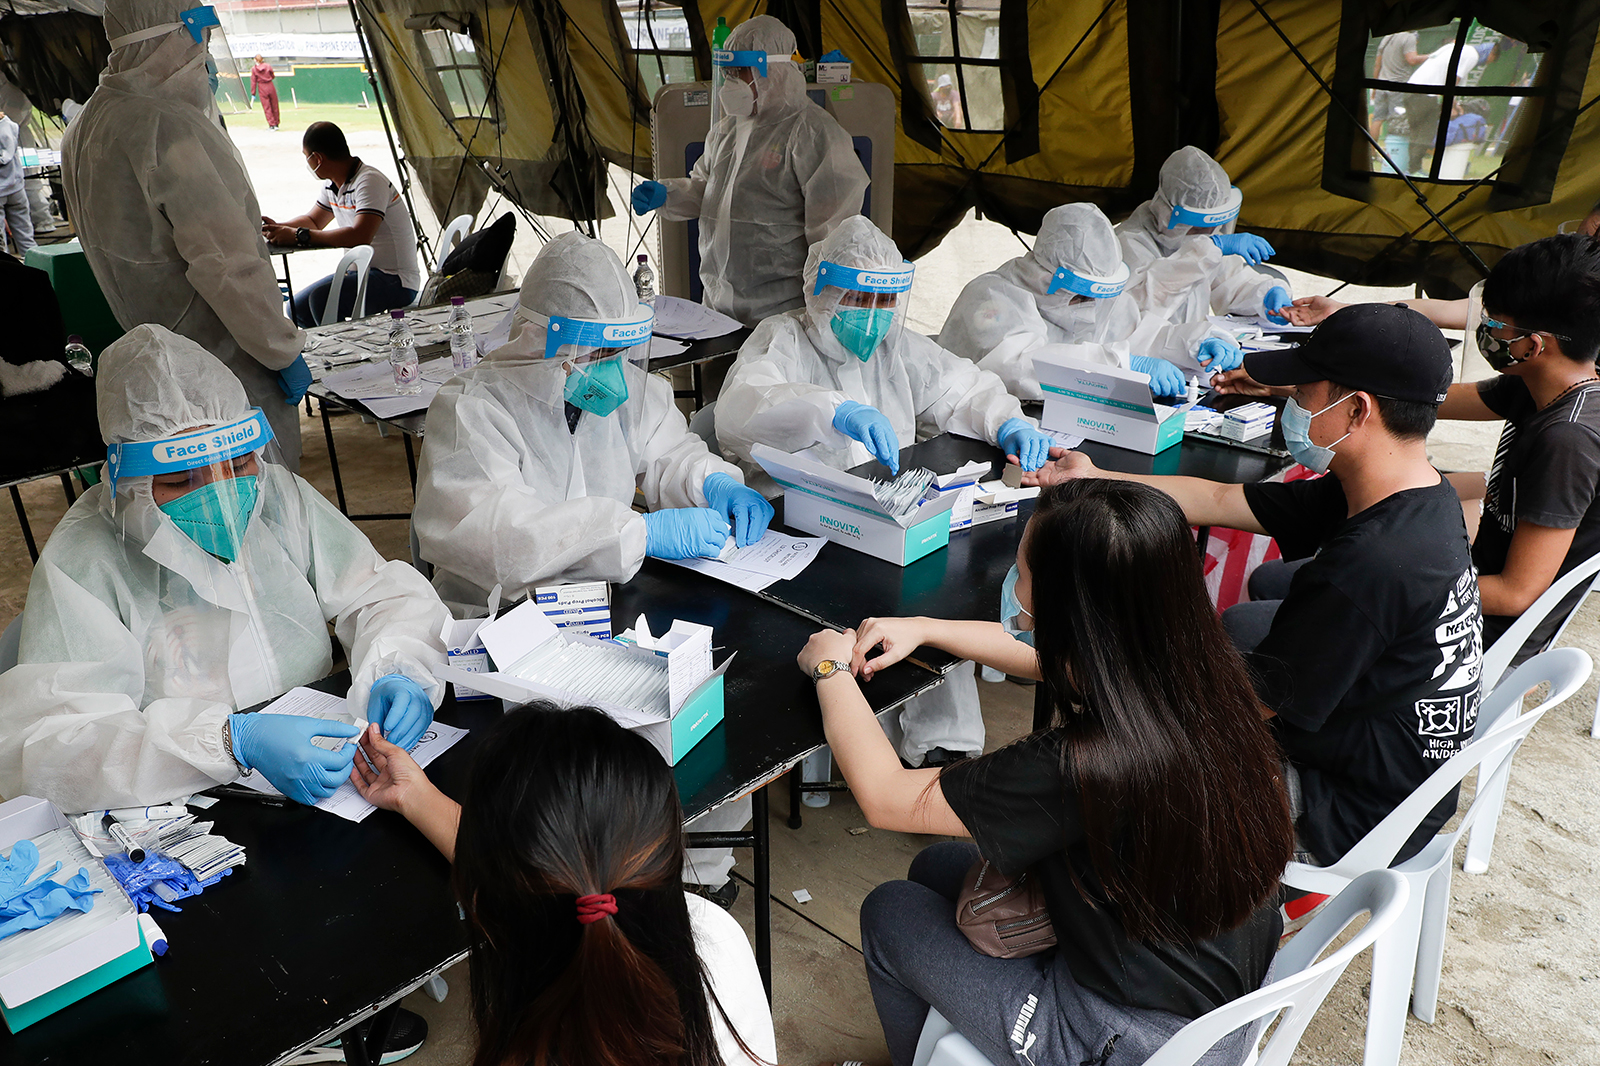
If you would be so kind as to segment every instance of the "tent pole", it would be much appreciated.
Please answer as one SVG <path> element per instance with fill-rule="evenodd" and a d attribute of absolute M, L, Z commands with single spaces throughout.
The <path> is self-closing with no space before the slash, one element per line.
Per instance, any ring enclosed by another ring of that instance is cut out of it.
<path fill-rule="evenodd" d="M 389 121 L 385 94 L 380 91 L 376 75 L 376 69 L 365 36 L 365 31 L 355 0 L 346 0 L 357 35 L 369 83 L 373 90 L 384 131 L 401 185 L 401 193 L 404 198 L 411 218 L 418 247 L 422 254 L 424 262 L 432 262 L 431 245 L 422 230 L 411 193 L 411 182 L 404 162 L 401 156 Z"/>
<path fill-rule="evenodd" d="M 1354 125 L 1404 182 L 1413 194 L 1416 201 L 1428 215 L 1431 221 L 1439 226 L 1449 239 L 1458 246 L 1486 278 L 1489 272 L 1488 266 L 1443 220 L 1430 206 L 1427 196 L 1403 170 L 1394 164 L 1394 160 L 1373 135 L 1365 122 L 1358 119 L 1333 92 L 1331 88 L 1276 22 L 1264 9 L 1258 0 L 1250 0 L 1252 5 L 1316 82 L 1324 93 Z"/>

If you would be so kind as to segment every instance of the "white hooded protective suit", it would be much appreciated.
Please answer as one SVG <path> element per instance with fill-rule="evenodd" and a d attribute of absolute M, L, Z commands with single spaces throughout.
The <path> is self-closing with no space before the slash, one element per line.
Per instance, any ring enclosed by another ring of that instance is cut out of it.
<path fill-rule="evenodd" d="M 702 487 L 708 475 L 721 471 L 743 481 L 736 467 L 711 454 L 700 437 L 690 433 L 665 380 L 625 363 L 628 398 L 611 416 L 582 413 L 573 432 L 568 429 L 562 359 L 545 359 L 546 326 L 528 315 L 623 321 L 639 311 L 635 287 L 615 254 L 602 243 L 573 232 L 546 243 L 526 274 L 510 339 L 477 366 L 443 385 L 429 410 L 413 518 L 422 556 L 436 567 L 434 584 L 454 612 L 482 615 L 489 588 L 501 583 L 506 599 L 519 599 L 536 585 L 589 580 L 627 581 L 639 570 L 646 552 L 646 522 L 631 506 L 637 486 L 651 509 L 707 506 Z"/>
<path fill-rule="evenodd" d="M 37 794 L 71 812 L 157 803 L 234 779 L 239 770 L 225 752 L 220 729 L 227 715 L 323 677 L 333 670 L 327 623 L 331 620 L 353 671 L 348 710 L 361 717 L 373 681 L 398 671 L 418 682 L 437 705 L 444 692 L 432 671 L 445 660 L 439 633 L 449 615 L 427 583 L 408 563 L 382 560 L 366 537 L 305 481 L 261 457 L 258 494 L 237 560 L 229 565 L 203 550 L 155 505 L 149 476 L 123 476 L 113 497 L 106 482 L 88 489 L 57 526 L 33 571 L 21 632 L 19 665 L 0 676 L 0 795 Z M 244 392 L 229 370 L 195 344 L 158 326 L 139 326 L 104 351 L 96 380 L 100 429 L 108 443 L 160 440 L 189 429 L 231 423 L 250 412 Z"/>
<path fill-rule="evenodd" d="M 297 471 L 300 453 L 298 411 L 286 401 L 276 373 L 302 353 L 305 335 L 289 321 L 260 230 L 261 213 L 247 171 L 229 136 L 213 117 L 204 46 L 182 30 L 114 49 L 99 85 L 62 140 L 62 168 L 66 199 L 87 259 L 115 317 L 126 330 L 144 323 L 160 324 L 198 343 L 237 374 L 249 399 L 267 415 L 286 463 Z M 195 5 L 186 0 L 107 0 L 104 21 L 109 39 L 178 20 L 179 12 Z"/>
<path fill-rule="evenodd" d="M 826 236 L 838 223 L 860 211 L 869 179 L 852 147 L 851 138 L 832 116 L 805 96 L 804 74 L 787 58 L 796 50 L 795 35 L 776 18 L 763 15 L 746 21 L 733 30 L 723 48 L 736 51 L 764 51 L 774 58 L 765 77 L 754 78 L 755 113 L 748 117 L 722 116 L 706 138 L 705 150 L 687 178 L 664 179 L 669 195 L 658 216 L 671 222 L 698 218 L 702 303 L 750 325 L 804 303 L 798 280 L 809 246 Z"/>
<path fill-rule="evenodd" d="M 998 375 L 1014 395 L 1024 400 L 1043 400 L 1033 360 L 1038 355 L 1058 355 L 1085 362 L 1129 368 L 1132 355 L 1163 358 L 1187 370 L 1200 370 L 1193 353 L 1205 336 L 1230 336 L 1205 322 L 1175 325 L 1156 315 L 1145 315 L 1128 292 L 1097 300 L 1064 290 L 1048 294 L 1055 270 L 1064 267 L 1086 276 L 1113 276 L 1121 262 L 1121 249 L 1111 223 L 1095 204 L 1079 203 L 1058 206 L 1045 215 L 1032 251 L 968 282 L 954 303 L 937 340 L 940 346 Z"/>
<path fill-rule="evenodd" d="M 848 469 L 874 458 L 866 447 L 832 426 L 836 407 L 849 400 L 875 407 L 889 419 L 903 447 L 945 431 L 993 442 L 1003 422 L 1022 415 L 1020 404 L 998 377 L 941 348 L 935 341 L 905 328 L 896 328 L 865 363 L 843 347 L 830 329 L 829 315 L 840 291 L 830 286 L 813 295 L 820 262 L 828 261 L 856 269 L 901 269 L 905 260 L 894 243 L 863 216 L 853 216 L 811 249 L 803 269 L 807 307 L 765 319 L 746 342 L 724 384 L 715 415 L 721 451 L 748 465 L 752 446 L 761 442 L 784 451 L 805 454 L 836 469 Z M 895 308 L 896 318 L 904 321 L 908 292 Z"/>
<path fill-rule="evenodd" d="M 765 319 L 743 346 L 718 400 L 716 424 L 720 448 L 748 465 L 755 442 L 808 456 L 837 469 L 849 469 L 873 458 L 863 445 L 832 427 L 835 408 L 848 400 L 870 405 L 890 419 L 902 447 L 945 431 L 992 442 L 1007 419 L 1023 417 L 1020 404 L 999 377 L 949 352 L 928 338 L 899 326 L 865 363 L 843 347 L 831 331 L 827 312 L 836 305 L 838 290 L 828 286 L 813 294 L 820 264 L 825 261 L 856 269 L 900 269 L 905 260 L 894 243 L 863 216 L 853 216 L 808 252 L 804 273 L 807 307 Z M 982 751 L 984 730 L 972 663 L 962 663 L 948 671 L 943 685 L 906 703 L 899 720 L 901 755 L 916 766 L 934 746 L 958 753 Z M 908 292 L 894 309 L 897 318 L 904 319 Z"/>
<path fill-rule="evenodd" d="M 1193 233 L 1190 225 L 1166 228 L 1175 202 L 1200 211 L 1217 207 L 1229 200 L 1232 184 L 1225 170 L 1201 149 L 1189 145 L 1171 154 L 1161 167 L 1157 193 L 1115 228 L 1125 261 L 1133 272 L 1127 289 L 1144 312 L 1157 314 L 1176 324 L 1205 322 L 1210 314 L 1261 315 L 1266 294 L 1274 286 L 1285 286 L 1281 280 L 1255 270 L 1240 256 L 1224 255 L 1207 233 Z M 1219 233 L 1234 233 L 1235 221 L 1214 229 Z"/>

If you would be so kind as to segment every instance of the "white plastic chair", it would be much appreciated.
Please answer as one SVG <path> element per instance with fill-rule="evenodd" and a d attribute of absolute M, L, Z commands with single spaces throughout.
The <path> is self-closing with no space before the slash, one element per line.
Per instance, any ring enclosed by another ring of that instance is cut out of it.
<path fill-rule="evenodd" d="M 1575 587 L 1587 583 L 1587 589 L 1545 647 L 1555 647 L 1585 598 L 1600 587 L 1600 553 L 1581 563 L 1551 585 L 1507 630 L 1483 655 L 1482 687 L 1485 692 L 1492 692 L 1512 660 L 1532 633 Z M 1498 762 L 1486 762 L 1479 772 L 1480 787 L 1476 803 L 1487 805 L 1471 834 L 1463 861 L 1463 870 L 1473 875 L 1487 872 L 1499 815 L 1504 803 L 1509 774 L 1494 777 Z M 1600 698 L 1597 705 L 1590 736 L 1600 738 Z M 1493 778 L 1498 782 L 1492 794 L 1486 793 L 1481 784 Z M 1483 729 L 1483 720 L 1480 715 L 1479 732 Z"/>
<path fill-rule="evenodd" d="M 1545 712 L 1565 701 L 1585 683 L 1593 666 L 1588 654 L 1578 649 L 1566 648 L 1544 652 L 1522 665 L 1484 700 L 1480 712 L 1481 730 L 1336 863 L 1324 868 L 1290 862 L 1282 879 L 1285 884 L 1312 892 L 1335 894 L 1367 872 L 1385 869 L 1431 810 L 1473 770 L 1494 759 L 1498 768 L 1480 794 L 1491 794 L 1509 769 L 1510 756 Z M 1393 868 L 1411 886 L 1406 905 L 1398 923 L 1374 945 L 1364 1066 L 1396 1066 L 1400 1055 L 1408 1004 L 1419 1019 L 1431 1023 L 1435 1014 L 1455 843 L 1487 806 L 1474 801 L 1456 830 L 1436 835 L 1417 855 Z M 1548 680 L 1550 691 L 1537 708 L 1517 715 L 1525 692 Z"/>
<path fill-rule="evenodd" d="M 1403 912 L 1409 890 L 1403 876 L 1388 870 L 1375 870 L 1354 879 L 1277 955 L 1268 984 L 1187 1024 L 1147 1061 L 1145 1066 L 1190 1066 L 1226 1035 L 1249 1025 L 1257 1038 L 1274 1017 L 1282 1014 L 1279 1025 L 1253 1059 L 1260 1066 L 1286 1066 L 1309 1022 L 1351 961 L 1387 931 Z M 914 1066 L 993 1066 L 988 1060 L 939 1013 L 930 1009 L 913 1061 Z M 1368 922 L 1352 939 L 1320 962 L 1316 960 L 1355 919 L 1370 913 Z"/>
<path fill-rule="evenodd" d="M 440 235 L 435 262 L 434 273 L 439 274 L 445 261 L 454 249 L 455 244 L 470 234 L 474 221 L 474 214 L 463 214 L 453 219 Z"/>
<path fill-rule="evenodd" d="M 368 276 L 374 249 L 369 245 L 360 245 L 346 250 L 333 274 L 320 322 L 324 327 L 341 321 L 338 310 L 343 287 L 348 281 L 347 271 L 353 269 L 357 272 L 356 293 L 351 315 L 352 320 L 366 317 L 365 304 Z"/>

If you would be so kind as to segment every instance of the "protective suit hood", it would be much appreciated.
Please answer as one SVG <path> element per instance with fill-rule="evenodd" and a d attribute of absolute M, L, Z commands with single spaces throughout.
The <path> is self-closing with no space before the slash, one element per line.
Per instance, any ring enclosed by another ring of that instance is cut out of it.
<path fill-rule="evenodd" d="M 203 110 L 209 110 L 213 100 L 204 64 L 207 49 L 187 32 L 179 31 L 155 38 L 131 43 L 111 51 L 101 83 L 139 95 L 173 95 Z M 192 0 L 109 0 L 105 5 L 104 26 L 107 38 L 111 40 L 151 27 L 179 22 L 181 12 L 196 6 Z"/>
<path fill-rule="evenodd" d="M 756 112 L 747 122 L 757 125 L 775 121 L 806 103 L 804 75 L 793 62 L 770 60 L 766 76 L 757 76 L 752 84 L 756 97 Z M 794 33 L 778 19 L 769 15 L 761 15 L 743 22 L 730 33 L 723 47 L 727 51 L 765 51 L 772 59 L 793 56 L 797 45 Z"/>
<path fill-rule="evenodd" d="M 544 362 L 548 317 L 559 316 L 580 319 L 628 320 L 637 316 L 639 303 L 635 287 L 616 253 L 599 241 L 572 230 L 546 243 L 530 266 L 521 287 L 513 324 L 507 343 L 489 353 L 489 360 Z"/>
<path fill-rule="evenodd" d="M 1086 299 L 1066 290 L 1048 293 L 1056 270 L 1063 267 L 1085 276 L 1111 278 L 1123 271 L 1121 247 L 1110 222 L 1096 205 L 1085 203 L 1061 205 L 1046 213 L 1031 253 L 1011 260 L 996 271 L 1003 279 L 1033 293 L 1041 317 L 1066 331 L 1073 341 L 1101 336 L 1115 308 L 1123 302 L 1120 296 L 1103 299 Z"/>
<path fill-rule="evenodd" d="M 1234 195 L 1230 177 L 1220 164 L 1198 147 L 1187 146 L 1172 153 L 1161 166 L 1156 194 L 1132 214 L 1124 226 L 1135 226 L 1149 234 L 1164 255 L 1169 255 L 1176 251 L 1185 237 L 1190 235 L 1190 227 L 1181 225 L 1170 229 L 1166 225 L 1176 203 L 1198 211 L 1223 207 Z M 1236 220 L 1215 229 L 1219 233 L 1234 232 Z"/>
<path fill-rule="evenodd" d="M 249 413 L 250 407 L 242 385 L 232 371 L 195 342 L 156 324 L 138 325 L 105 349 L 100 358 L 96 379 L 97 416 L 102 437 L 107 443 L 130 443 L 162 439 L 196 427 L 236 421 Z"/>
<path fill-rule="evenodd" d="M 812 245 L 808 253 L 803 273 L 805 301 L 804 325 L 809 338 L 819 351 L 830 358 L 854 361 L 857 357 L 846 350 L 833 335 L 831 320 L 841 295 L 841 290 L 825 284 L 816 292 L 820 265 L 825 261 L 849 268 L 865 270 L 899 270 L 905 268 L 905 258 L 893 241 L 864 216 L 855 215 L 846 219 L 824 239 Z M 900 294 L 894 311 L 897 329 L 903 327 L 910 295 L 909 291 Z"/>

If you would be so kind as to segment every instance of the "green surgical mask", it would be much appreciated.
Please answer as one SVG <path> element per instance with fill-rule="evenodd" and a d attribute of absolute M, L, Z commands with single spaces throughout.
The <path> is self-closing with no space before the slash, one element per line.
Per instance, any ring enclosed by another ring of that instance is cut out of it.
<path fill-rule="evenodd" d="M 894 321 L 894 310 L 886 308 L 842 308 L 835 311 L 830 322 L 832 331 L 839 342 L 862 361 L 867 361 L 889 333 Z"/>
<path fill-rule="evenodd" d="M 179 529 L 204 550 L 230 563 L 237 559 L 248 523 L 256 504 L 258 492 L 257 476 L 250 475 L 215 480 L 158 507 Z"/>
<path fill-rule="evenodd" d="M 615 357 L 576 368 L 567 376 L 564 393 L 566 401 L 585 411 L 602 417 L 609 416 L 629 397 L 621 357 Z"/>

